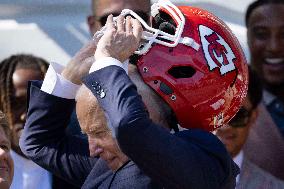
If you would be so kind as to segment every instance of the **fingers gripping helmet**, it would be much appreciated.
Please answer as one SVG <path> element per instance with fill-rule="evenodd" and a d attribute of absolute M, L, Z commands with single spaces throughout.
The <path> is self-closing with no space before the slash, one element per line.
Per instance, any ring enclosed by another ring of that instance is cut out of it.
<path fill-rule="evenodd" d="M 208 131 L 212 131 L 226 123 L 234 116 L 240 107 L 247 92 L 248 78 L 248 71 L 245 57 L 241 47 L 238 41 L 234 35 L 224 22 L 212 14 L 204 10 L 198 8 L 187 6 L 176 7 L 167 0 L 161 0 L 152 6 L 152 27 L 150 27 L 144 22 L 140 20 L 145 30 L 142 35 L 146 43 L 136 53 L 141 55 L 137 64 L 143 80 L 163 98 L 170 106 L 175 113 L 180 126 L 186 128 L 200 128 Z"/>

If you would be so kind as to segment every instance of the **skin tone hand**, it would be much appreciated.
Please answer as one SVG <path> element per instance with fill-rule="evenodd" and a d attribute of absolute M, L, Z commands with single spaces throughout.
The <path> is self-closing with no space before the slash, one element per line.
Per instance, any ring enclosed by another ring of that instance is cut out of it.
<path fill-rule="evenodd" d="M 99 39 L 91 41 L 78 52 L 76 54 L 67 65 L 64 69 L 61 74 L 64 78 L 70 81 L 75 84 L 81 85 L 82 83 L 81 78 L 86 75 L 87 75 L 92 64 L 96 60 L 106 57 L 111 57 L 115 58 L 120 61 L 123 62 L 129 58 L 137 48 L 138 48 L 142 33 L 142 28 L 141 24 L 137 20 L 130 17 L 124 18 L 123 16 L 119 16 L 117 20 L 117 30 L 113 21 L 113 17 L 111 14 L 108 18 L 106 25 L 107 29 L 104 35 Z M 93 56 L 95 53 L 95 57 Z"/>
<path fill-rule="evenodd" d="M 70 81 L 75 84 L 81 85 L 82 83 L 81 79 L 82 79 L 83 76 L 87 75 L 92 64 L 95 60 L 93 55 L 95 53 L 98 41 L 98 38 L 97 40 L 93 40 L 91 41 L 85 46 L 76 53 L 76 54 L 67 65 L 64 69 L 61 74 L 64 78 Z"/>
<path fill-rule="evenodd" d="M 95 59 L 97 60 L 101 58 L 108 57 L 112 57 L 122 62 L 128 59 L 134 52 L 138 48 L 142 33 L 142 27 L 138 20 L 134 19 L 129 16 L 125 19 L 122 15 L 117 18 L 117 26 L 115 27 L 112 14 L 110 15 L 107 20 L 106 26 L 107 28 L 105 33 L 102 37 L 98 43 L 96 52 L 95 53 Z"/>

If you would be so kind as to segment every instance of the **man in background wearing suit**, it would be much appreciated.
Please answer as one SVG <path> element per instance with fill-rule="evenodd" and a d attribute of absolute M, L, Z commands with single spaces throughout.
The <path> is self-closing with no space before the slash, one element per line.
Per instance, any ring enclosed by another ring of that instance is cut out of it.
<path fill-rule="evenodd" d="M 241 108 L 235 117 L 225 126 L 216 130 L 215 133 L 218 137 L 225 145 L 228 151 L 234 160 L 240 168 L 240 175 L 237 176 L 237 181 L 236 189 L 257 189 L 261 188 L 268 189 L 284 189 L 284 182 L 276 178 L 268 172 L 260 168 L 252 162 L 246 157 L 246 153 L 243 152 L 243 148 L 247 140 L 249 133 L 250 129 L 253 127 L 255 122 L 258 115 L 258 106 L 261 101 L 262 97 L 262 87 L 257 76 L 254 72 L 250 70 L 249 79 L 248 95 L 243 104 Z M 256 146 L 254 147 L 261 151 L 262 146 Z M 258 156 L 257 152 L 254 156 Z"/>
<path fill-rule="evenodd" d="M 129 0 L 92 0 L 92 15 L 87 16 L 87 21 L 91 35 L 95 34 L 95 32 L 105 25 L 107 18 L 107 16 L 111 14 L 115 16 L 119 15 L 123 9 L 130 9 L 137 13 L 139 16 L 147 22 L 149 21 L 149 16 L 151 3 L 150 0 L 141 0 L 137 1 Z"/>
<path fill-rule="evenodd" d="M 255 125 L 251 130 L 244 150 L 250 160 L 268 172 L 284 181 L 284 137 L 284 68 L 284 37 L 283 39 L 284 22 L 283 18 L 284 14 L 284 0 L 255 0 L 248 8 L 246 14 L 246 20 L 248 44 L 250 51 L 250 61 L 252 68 L 259 76 L 264 85 L 263 96 L 258 118 Z M 260 149 L 255 147 L 257 146 L 262 148 Z"/>

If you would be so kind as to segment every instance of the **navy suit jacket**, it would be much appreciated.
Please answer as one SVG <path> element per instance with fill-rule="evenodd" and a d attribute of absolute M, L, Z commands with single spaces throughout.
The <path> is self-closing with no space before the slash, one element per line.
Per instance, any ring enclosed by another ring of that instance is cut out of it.
<path fill-rule="evenodd" d="M 124 70 L 117 66 L 109 66 L 92 73 L 84 78 L 84 83 L 92 92 L 97 98 L 101 106 L 105 112 L 113 131 L 123 152 L 129 157 L 149 176 L 165 188 L 196 189 L 210 189 L 235 188 L 235 176 L 239 173 L 239 169 L 233 161 L 221 142 L 213 134 L 199 130 L 188 130 L 180 132 L 174 135 L 162 127 L 157 125 L 150 119 L 141 97 L 137 92 L 136 86 L 132 82 Z"/>
<path fill-rule="evenodd" d="M 29 98 L 29 105 L 27 118 L 23 133 L 20 139 L 20 145 L 24 154 L 39 165 L 69 182 L 77 186 L 84 188 L 96 188 L 100 189 L 111 188 L 134 188 L 138 189 L 159 188 L 131 161 L 127 162 L 125 165 L 115 172 L 111 171 L 107 166 L 104 160 L 97 158 L 93 158 L 89 157 L 88 141 L 85 137 L 70 135 L 70 132 L 66 132 L 66 128 L 75 105 L 75 101 L 54 96 L 46 93 L 40 90 L 41 82 L 35 81 L 30 83 Z"/>

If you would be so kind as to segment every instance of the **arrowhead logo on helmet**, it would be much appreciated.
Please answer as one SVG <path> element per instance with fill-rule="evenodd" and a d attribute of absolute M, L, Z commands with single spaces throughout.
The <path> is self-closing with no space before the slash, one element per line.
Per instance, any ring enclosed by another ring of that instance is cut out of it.
<path fill-rule="evenodd" d="M 204 54 L 207 62 L 209 66 L 210 71 L 214 70 L 215 68 L 219 68 L 220 70 L 221 75 L 223 75 L 227 73 L 236 69 L 233 61 L 237 58 L 236 57 L 229 45 L 226 42 L 218 33 L 207 27 L 203 25 L 199 25 L 200 38 Z"/>

